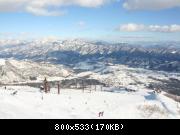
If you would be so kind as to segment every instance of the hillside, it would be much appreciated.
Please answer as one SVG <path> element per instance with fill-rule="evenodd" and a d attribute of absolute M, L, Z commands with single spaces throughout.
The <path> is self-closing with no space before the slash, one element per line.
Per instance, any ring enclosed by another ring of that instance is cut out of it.
<path fill-rule="evenodd" d="M 54 65 L 46 63 L 39 63 L 26 60 L 18 61 L 19 60 L 9 59 L 0 59 L 0 83 L 6 83 L 4 84 L 11 83 L 15 83 L 31 81 L 41 81 L 46 77 L 51 78 L 51 80 L 55 79 L 59 79 L 64 78 L 73 74 L 71 70 L 68 68 L 62 65 Z"/>
<path fill-rule="evenodd" d="M 112 118 L 116 119 L 123 118 L 134 119 L 141 118 L 145 118 L 149 119 L 156 118 L 160 119 L 165 118 L 180 118 L 180 104 L 178 104 L 174 101 L 164 96 L 164 93 L 156 95 L 152 91 L 141 89 L 137 92 L 129 92 L 122 90 L 118 92 L 113 92 L 103 91 L 92 91 L 86 90 L 83 94 L 82 90 L 70 89 L 62 89 L 60 95 L 57 94 L 57 89 L 52 89 L 52 93 L 46 94 L 39 92 L 39 89 L 23 86 L 24 87 L 12 86 L 8 86 L 6 90 L 2 87 L 0 89 L 0 118 L 11 118 L 15 119 L 20 118 L 41 118 L 45 119 L 54 118 L 70 118 L 77 119 L 88 118 L 86 119 Z M 103 116 L 99 117 L 99 112 L 104 112 Z M 17 91 L 17 94 L 13 95 L 13 91 Z"/>
<path fill-rule="evenodd" d="M 67 88 L 77 87 L 78 84 L 81 88 L 84 84 L 86 88 L 97 85 L 101 85 L 109 87 L 115 87 L 119 89 L 123 88 L 128 89 L 134 91 L 138 90 L 140 88 L 146 88 L 152 90 L 156 89 L 160 89 L 167 92 L 171 94 L 180 96 L 180 73 L 171 73 L 167 72 L 157 71 L 148 70 L 140 68 L 131 68 L 127 66 L 118 64 L 114 64 L 105 62 L 98 62 L 86 61 L 77 63 L 70 67 L 62 65 L 55 65 L 48 63 L 44 63 L 35 62 L 27 60 L 2 59 L 0 61 L 0 84 L 5 85 L 12 85 L 12 84 L 16 85 L 25 84 L 31 86 L 40 87 L 45 77 L 49 80 L 53 88 L 57 82 L 61 82 L 62 87 Z"/>

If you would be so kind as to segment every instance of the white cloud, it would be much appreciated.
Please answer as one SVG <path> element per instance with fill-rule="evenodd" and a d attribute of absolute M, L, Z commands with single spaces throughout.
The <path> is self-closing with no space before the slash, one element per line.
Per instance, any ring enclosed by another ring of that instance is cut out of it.
<path fill-rule="evenodd" d="M 121 26 L 117 29 L 120 31 L 131 32 L 143 31 L 154 32 L 180 32 L 180 25 L 175 24 L 171 25 L 146 25 L 140 24 L 128 23 L 130 24 L 126 24 L 120 25 Z"/>
<path fill-rule="evenodd" d="M 65 12 L 63 11 L 59 11 L 55 10 L 51 11 L 44 8 L 36 7 L 27 7 L 26 10 L 28 12 L 34 14 L 38 16 L 60 16 L 65 14 Z"/>
<path fill-rule="evenodd" d="M 0 12 L 26 12 L 31 13 L 36 15 L 49 16 L 57 16 L 65 14 L 63 10 L 62 12 L 62 8 L 73 5 L 83 7 L 87 7 L 92 8 L 101 6 L 109 2 L 120 1 L 122 1 L 122 0 L 0 0 Z M 123 7 L 129 10 L 156 10 L 170 8 L 176 7 L 180 7 L 180 0 L 123 0 L 124 1 L 123 3 Z"/>
<path fill-rule="evenodd" d="M 171 8 L 176 7 L 180 7 L 180 0 L 125 0 L 124 4 L 123 2 L 123 7 L 129 10 L 158 10 Z"/>
<path fill-rule="evenodd" d="M 0 0 L 0 12 L 28 12 L 36 15 L 49 16 L 54 16 L 63 15 L 64 13 L 64 11 L 61 11 L 60 8 L 68 6 L 73 5 L 84 7 L 89 7 L 91 8 L 101 6 L 108 2 L 112 0 Z M 58 7 L 58 11 L 57 9 Z"/>
<path fill-rule="evenodd" d="M 158 25 L 151 25 L 147 27 L 149 28 L 148 29 L 149 31 L 160 32 L 180 32 L 180 25 L 168 25 L 170 26 L 166 25 L 162 26 Z"/>
<path fill-rule="evenodd" d="M 125 24 L 120 26 L 119 30 L 122 31 L 132 32 L 144 30 L 144 28 L 145 26 L 140 24 L 139 26 L 139 24 L 129 23 L 130 24 Z"/>

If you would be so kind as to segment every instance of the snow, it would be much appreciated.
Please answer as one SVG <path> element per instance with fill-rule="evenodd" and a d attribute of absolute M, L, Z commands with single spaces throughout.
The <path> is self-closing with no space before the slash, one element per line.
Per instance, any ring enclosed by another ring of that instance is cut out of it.
<path fill-rule="evenodd" d="M 0 80 L 1 84 L 19 84 L 24 85 L 28 82 L 42 82 L 46 76 L 49 81 L 58 81 L 66 79 L 68 80 L 81 78 L 94 79 L 109 86 L 102 89 L 105 91 L 101 91 L 101 86 L 96 86 L 97 91 L 93 91 L 95 90 L 94 86 L 91 86 L 92 92 L 87 87 L 84 93 L 80 90 L 76 89 L 62 89 L 60 95 L 57 94 L 57 88 L 52 88 L 50 93 L 46 94 L 40 92 L 38 88 L 36 88 L 25 86 L 7 86 L 7 89 L 0 87 L 0 118 L 40 118 L 44 119 L 51 118 L 70 118 L 77 119 L 86 118 L 90 119 L 93 118 L 97 119 L 102 118 L 106 119 L 113 118 L 117 119 L 124 118 L 180 118 L 180 104 L 165 96 L 163 91 L 161 94 L 154 94 L 151 89 L 146 89 L 146 86 L 152 82 L 157 82 L 158 79 L 169 80 L 169 78 L 175 78 L 180 79 L 180 74 L 178 73 L 159 72 L 137 68 L 131 68 L 123 65 L 115 64 L 112 65 L 99 62 L 96 64 L 92 64 L 87 61 L 83 62 L 77 63 L 74 69 L 83 69 L 83 71 L 76 73 L 73 69 L 60 65 L 54 65 L 46 63 L 38 63 L 26 60 L 27 61 L 19 61 L 11 59 L 5 59 L 7 60 L 0 59 L 0 73 L 1 75 Z M 99 112 L 104 112 L 104 117 L 98 117 Z M 33 77 L 37 77 L 37 80 L 29 80 L 29 77 Z M 136 92 L 129 92 L 125 89 L 130 89 Z M 16 95 L 11 94 L 16 91 L 18 91 Z"/>
<path fill-rule="evenodd" d="M 73 74 L 71 70 L 68 68 L 62 65 L 56 65 L 45 63 L 40 63 L 24 60 L 18 61 L 20 60 L 10 59 L 0 59 L 0 75 L 1 73 L 0 81 L 1 83 L 5 83 L 22 82 L 31 82 L 30 77 L 34 77 L 37 78 L 37 81 L 42 81 L 46 77 L 50 78 L 48 79 L 50 80 L 54 80 L 58 79 L 62 80 L 62 78 L 64 78 Z"/>
<path fill-rule="evenodd" d="M 94 69 L 94 65 L 91 65 L 85 62 L 79 62 L 74 69 L 78 69 L 87 70 L 93 70 Z"/>
<path fill-rule="evenodd" d="M 136 92 L 128 92 L 124 90 L 114 91 L 116 92 L 104 91 L 92 91 L 86 90 L 83 94 L 82 90 L 70 89 L 62 89 L 60 95 L 57 94 L 57 89 L 53 88 L 51 93 L 46 94 L 39 91 L 39 89 L 26 86 L 7 86 L 6 91 L 3 86 L 0 89 L 0 118 L 3 119 L 13 118 L 14 119 L 19 118 L 21 119 L 26 118 L 31 119 L 35 118 L 42 119 L 56 118 L 69 119 L 67 118 L 78 119 L 86 118 L 89 119 L 107 119 L 111 118 L 116 119 L 125 118 L 129 119 L 144 118 L 176 118 L 180 118 L 179 109 L 176 102 L 171 99 L 167 97 L 163 93 L 154 95 L 150 90 L 142 89 Z M 98 117 L 98 113 L 104 111 L 103 117 Z M 18 91 L 16 95 L 12 95 L 13 91 Z"/>
<path fill-rule="evenodd" d="M 0 59 L 0 66 L 1 66 L 5 65 L 5 59 Z"/>
<path fill-rule="evenodd" d="M 174 54 L 178 52 L 177 51 L 173 51 L 170 53 Z"/>

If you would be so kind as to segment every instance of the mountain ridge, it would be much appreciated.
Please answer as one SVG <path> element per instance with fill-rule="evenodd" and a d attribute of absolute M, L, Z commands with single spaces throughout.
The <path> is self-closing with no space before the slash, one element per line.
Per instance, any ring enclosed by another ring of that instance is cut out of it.
<path fill-rule="evenodd" d="M 112 63 L 128 65 L 128 66 L 148 69 L 155 70 L 175 72 L 180 72 L 180 48 L 178 47 L 179 43 L 174 42 L 170 43 L 151 43 L 153 44 L 148 43 L 147 45 L 142 43 L 137 44 L 137 43 L 132 44 L 124 43 L 112 43 L 93 41 L 88 41 L 77 39 L 72 40 L 41 40 L 30 41 L 24 42 L 26 41 L 21 41 L 13 43 L 9 43 L 5 45 L 1 44 L 0 47 L 0 58 L 10 58 L 12 57 L 18 59 L 29 59 L 34 61 L 38 61 L 42 62 L 43 61 L 50 62 L 56 64 L 60 64 L 71 65 L 75 63 L 87 60 L 96 61 L 111 61 Z"/>

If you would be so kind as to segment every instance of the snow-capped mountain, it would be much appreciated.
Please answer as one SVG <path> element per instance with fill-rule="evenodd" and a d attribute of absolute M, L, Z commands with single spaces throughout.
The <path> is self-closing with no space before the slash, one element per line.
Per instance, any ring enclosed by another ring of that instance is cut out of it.
<path fill-rule="evenodd" d="M 46 77 L 50 78 L 51 80 L 55 79 L 53 80 L 64 78 L 73 74 L 72 70 L 71 70 L 68 68 L 61 65 L 54 65 L 46 63 L 39 63 L 26 60 L 16 61 L 18 60 L 10 59 L 0 59 L 0 84 L 17 83 L 21 82 L 34 81 L 41 81 Z"/>
<path fill-rule="evenodd" d="M 136 43 L 132 44 L 122 43 L 117 43 L 115 44 L 103 42 L 88 41 L 76 39 L 74 40 L 45 40 L 23 41 L 7 41 L 0 42 L 0 58 L 8 58 L 13 57 L 17 59 L 30 59 L 36 61 L 47 61 L 53 63 L 57 63 L 69 65 L 86 60 L 97 61 L 110 61 L 114 63 L 124 64 L 133 67 L 140 67 L 148 69 L 168 71 L 179 72 L 180 70 L 180 50 L 179 43 L 174 42 L 170 43 Z"/>

